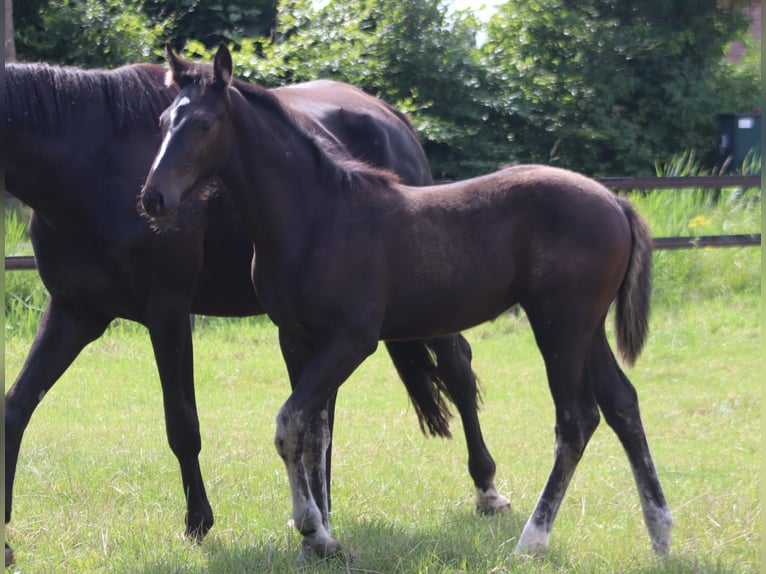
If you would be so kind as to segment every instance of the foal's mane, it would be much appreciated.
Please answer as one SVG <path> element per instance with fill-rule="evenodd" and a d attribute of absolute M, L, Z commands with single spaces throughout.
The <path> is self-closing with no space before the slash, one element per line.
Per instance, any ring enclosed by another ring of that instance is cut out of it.
<path fill-rule="evenodd" d="M 293 129 L 296 134 L 307 143 L 313 151 L 319 166 L 320 176 L 330 189 L 338 189 L 353 191 L 370 187 L 387 187 L 400 182 L 399 176 L 388 170 L 377 168 L 354 158 L 338 143 L 332 140 L 314 126 L 302 121 L 300 117 L 291 112 L 266 88 L 234 78 L 232 85 L 252 107 L 257 108 L 275 116 Z M 213 83 L 212 65 L 192 65 L 182 72 L 184 77 L 202 86 Z"/>
<path fill-rule="evenodd" d="M 264 88 L 244 82 L 237 82 L 236 87 L 249 103 L 260 108 L 264 108 L 286 122 L 311 146 L 319 163 L 321 177 L 332 188 L 338 188 L 350 191 L 355 191 L 371 187 L 389 186 L 400 181 L 398 176 L 388 170 L 377 168 L 350 156 L 345 149 L 312 126 L 306 124 L 284 107 L 274 95 Z"/>
<path fill-rule="evenodd" d="M 173 94 L 163 85 L 164 71 L 161 66 L 148 64 L 127 65 L 111 70 L 87 70 L 74 67 L 55 66 L 42 63 L 25 64 L 7 64 L 5 69 L 6 79 L 6 121 L 52 133 L 65 126 L 70 119 L 72 102 L 88 103 L 92 105 L 103 105 L 105 112 L 111 119 L 115 132 L 120 133 L 130 127 L 137 126 L 151 128 L 157 126 L 159 116 L 172 100 Z"/>

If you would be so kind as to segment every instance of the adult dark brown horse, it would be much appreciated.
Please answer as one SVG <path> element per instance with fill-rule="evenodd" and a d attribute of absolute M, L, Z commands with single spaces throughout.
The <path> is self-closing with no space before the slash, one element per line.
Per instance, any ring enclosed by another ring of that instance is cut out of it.
<path fill-rule="evenodd" d="M 443 336 L 491 319 L 518 302 L 525 310 L 544 360 L 556 413 L 554 465 L 538 502 L 520 536 L 516 551 L 527 554 L 547 548 L 553 522 L 578 461 L 600 420 L 599 407 L 621 441 L 632 465 L 653 549 L 668 552 L 672 521 L 645 437 L 634 388 L 619 367 L 607 341 L 605 323 L 608 309 L 615 299 L 617 340 L 623 358 L 631 364 L 640 353 L 648 327 L 651 249 L 649 229 L 627 200 L 618 198 L 596 182 L 572 172 L 541 166 L 525 166 L 462 182 L 416 189 L 399 184 L 391 174 L 336 157 L 321 141 L 307 133 L 271 93 L 256 87 L 231 86 L 232 60 L 223 44 L 216 55 L 212 75 L 168 54 L 172 76 L 181 91 L 162 117 L 164 140 L 142 191 L 142 202 L 150 215 L 161 218 L 172 214 L 183 197 L 198 181 L 217 173 L 233 197 L 258 254 L 252 275 L 258 294 L 276 325 L 293 390 L 277 416 L 276 447 L 286 466 L 292 492 L 293 520 L 306 545 L 322 557 L 340 550 L 340 543 L 331 535 L 325 505 L 308 480 L 322 474 L 321 457 L 328 444 L 324 405 L 356 367 L 376 348 L 378 341 Z"/>
<path fill-rule="evenodd" d="M 153 65 L 133 65 L 110 71 L 90 71 L 41 65 L 7 65 L 6 70 L 6 144 L 2 159 L 8 190 L 34 209 L 30 229 L 39 273 L 51 296 L 24 366 L 5 398 L 5 521 L 10 522 L 14 479 L 22 436 L 38 403 L 88 343 L 100 337 L 111 321 L 118 317 L 137 321 L 149 329 L 162 386 L 168 440 L 180 466 L 187 507 L 186 534 L 201 538 L 214 523 L 204 485 L 198 459 L 201 444 L 194 390 L 190 313 L 224 316 L 242 316 L 263 313 L 263 306 L 255 295 L 249 274 L 253 250 L 227 194 L 215 193 L 185 203 L 177 220 L 161 234 L 155 233 L 136 207 L 141 184 L 160 143 L 159 116 L 178 90 L 164 86 L 165 68 Z M 395 172 L 414 185 L 431 183 L 426 159 L 407 120 L 393 108 L 343 83 L 316 82 L 272 91 L 275 97 L 299 116 L 305 128 L 324 135 L 338 149 Z M 454 401 L 463 420 L 469 452 L 469 468 L 478 491 L 477 507 L 489 513 L 509 504 L 493 489 L 494 463 L 485 446 L 478 426 L 476 382 L 470 366 L 470 347 L 461 336 L 387 346 L 390 354 L 409 391 L 424 430 L 436 435 L 448 435 L 448 413 L 442 394 Z"/>

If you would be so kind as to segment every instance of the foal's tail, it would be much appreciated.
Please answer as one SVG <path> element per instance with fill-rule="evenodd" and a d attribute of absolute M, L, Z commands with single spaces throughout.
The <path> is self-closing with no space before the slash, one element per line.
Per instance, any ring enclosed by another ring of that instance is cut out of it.
<path fill-rule="evenodd" d="M 615 318 L 618 349 L 623 360 L 630 365 L 634 364 L 640 353 L 647 335 L 650 304 L 652 251 L 653 245 L 650 231 L 647 224 L 626 198 L 616 197 L 629 222 L 632 238 L 632 246 L 627 271 L 618 292 Z"/>
<path fill-rule="evenodd" d="M 386 346 L 399 375 L 407 390 L 418 417 L 419 423 L 422 431 L 433 436 L 450 437 L 449 422 L 452 415 L 443 397 L 452 398 L 438 370 L 433 354 L 424 341 L 416 340 L 405 341 L 387 341 Z"/>

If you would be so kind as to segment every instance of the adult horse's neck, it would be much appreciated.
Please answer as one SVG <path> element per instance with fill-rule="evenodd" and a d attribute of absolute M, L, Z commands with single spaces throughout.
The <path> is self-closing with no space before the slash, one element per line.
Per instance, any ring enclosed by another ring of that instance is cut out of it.
<path fill-rule="evenodd" d="M 108 213 L 124 209 L 135 201 L 143 175 L 159 142 L 157 120 L 163 108 L 171 101 L 173 93 L 163 86 L 163 67 L 150 65 L 128 66 L 114 70 L 85 70 L 37 64 L 9 64 L 6 68 L 6 112 L 5 123 L 7 143 L 2 159 L 8 189 L 52 226 L 76 229 L 77 225 L 97 225 L 97 221 L 109 220 Z M 136 179 L 135 189 L 124 185 L 134 174 Z"/>
<path fill-rule="evenodd" d="M 245 92 L 231 88 L 231 125 L 234 138 L 228 164 L 220 175 L 249 228 L 248 232 L 260 255 L 270 249 L 274 253 L 290 249 L 294 238 L 300 234 L 311 233 L 346 205 L 359 187 L 369 190 L 390 185 L 397 178 L 388 172 L 376 169 L 352 159 L 339 150 L 333 149 L 333 142 L 322 140 L 322 133 L 309 133 L 310 126 L 301 124 L 301 119 L 285 110 L 273 95 L 262 89 L 253 87 Z"/>

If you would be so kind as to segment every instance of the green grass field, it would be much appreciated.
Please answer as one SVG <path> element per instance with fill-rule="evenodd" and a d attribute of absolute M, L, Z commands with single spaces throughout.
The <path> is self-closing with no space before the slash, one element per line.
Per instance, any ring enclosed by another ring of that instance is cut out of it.
<path fill-rule="evenodd" d="M 340 394 L 334 456 L 334 528 L 356 559 L 352 564 L 313 565 L 300 570 L 336 572 L 757 572 L 760 558 L 759 452 L 760 438 L 760 321 L 757 295 L 692 302 L 680 309 L 664 308 L 653 313 L 651 338 L 637 367 L 627 372 L 638 389 L 650 443 L 676 523 L 671 559 L 657 563 L 651 553 L 628 463 L 613 433 L 602 423 L 587 450 L 556 521 L 549 556 L 529 561 L 510 558 L 510 553 L 548 473 L 552 458 L 553 412 L 539 355 L 524 318 L 503 317 L 468 333 L 486 392 L 482 418 L 488 444 L 498 463 L 498 486 L 514 505 L 511 513 L 497 518 L 476 517 L 459 421 L 452 441 L 424 439 L 384 351 L 377 352 L 344 386 Z M 181 540 L 184 507 L 177 464 L 165 442 L 160 392 L 148 339 L 140 329 L 121 323 L 87 349 L 40 405 L 25 435 L 16 483 L 15 514 L 8 533 L 17 553 L 17 572 L 280 572 L 297 568 L 298 537 L 288 525 L 290 503 L 285 471 L 273 447 L 274 417 L 288 390 L 273 328 L 264 321 L 245 320 L 234 326 L 202 326 L 195 335 L 198 398 L 203 434 L 202 466 L 218 523 L 200 547 Z M 6 375 L 14 377 L 28 349 L 29 339 L 12 337 L 6 341 Z"/>

